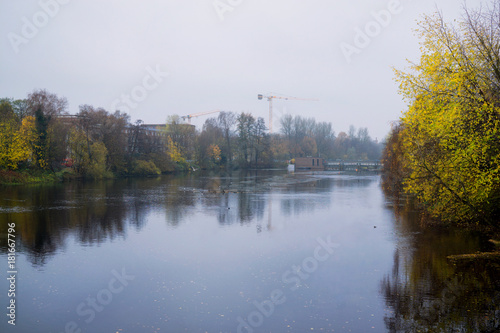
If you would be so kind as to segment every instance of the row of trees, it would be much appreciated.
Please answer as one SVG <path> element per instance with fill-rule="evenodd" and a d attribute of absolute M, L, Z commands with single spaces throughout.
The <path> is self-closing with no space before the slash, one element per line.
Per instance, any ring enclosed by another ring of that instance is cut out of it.
<path fill-rule="evenodd" d="M 347 132 L 340 132 L 336 137 L 331 123 L 323 122 L 316 122 L 314 118 L 305 118 L 298 116 L 285 115 L 281 120 L 281 130 L 288 155 L 297 157 L 308 156 L 317 156 L 335 159 L 356 160 L 379 159 L 382 146 L 370 138 L 367 128 L 360 128 L 357 130 L 352 124 Z"/>
<path fill-rule="evenodd" d="M 317 122 L 314 118 L 286 115 L 280 119 L 281 132 L 277 134 L 269 134 L 263 118 L 255 118 L 249 113 L 236 114 L 231 112 L 221 112 L 217 118 L 211 118 L 206 121 L 200 135 L 198 156 L 202 156 L 208 165 L 237 165 L 243 167 L 273 166 L 278 162 L 283 162 L 297 157 L 316 156 L 331 159 L 358 160 L 379 160 L 383 146 L 376 141 L 371 139 L 366 128 L 357 129 L 352 125 L 347 133 L 341 132 L 336 136 L 331 123 L 323 122 Z M 218 153 L 213 153 L 215 148 Z"/>
<path fill-rule="evenodd" d="M 112 114 L 103 109 L 85 105 L 80 106 L 79 114 L 70 117 L 67 113 L 67 100 L 44 90 L 39 90 L 32 93 L 24 100 L 1 99 L 0 104 L 0 169 L 7 170 L 27 169 L 59 171 L 64 167 L 72 167 L 77 174 L 93 178 L 107 177 L 113 174 L 148 173 L 158 173 L 162 171 L 149 162 L 156 158 L 156 162 L 161 165 L 161 157 L 154 155 L 153 142 L 148 142 L 149 137 L 144 132 L 139 123 L 134 126 L 129 123 L 129 116 L 118 111 Z M 164 171 L 168 171 L 169 166 L 174 170 L 169 164 Z"/>
<path fill-rule="evenodd" d="M 66 140 L 69 130 L 58 120 L 58 116 L 64 112 L 67 106 L 67 101 L 44 91 L 34 91 L 24 100 L 12 100 L 4 99 L 0 100 L 0 168 L 14 170 L 21 166 L 31 165 L 41 169 L 52 168 L 55 161 L 62 161 L 66 156 Z"/>
<path fill-rule="evenodd" d="M 31 92 L 25 100 L 0 99 L 0 170 L 35 169 L 58 171 L 65 167 L 71 167 L 76 174 L 93 178 L 115 175 L 140 174 L 154 174 L 191 169 L 271 167 L 284 164 L 293 157 L 314 156 L 335 159 L 379 159 L 382 145 L 371 139 L 366 128 L 355 129 L 352 125 L 348 133 L 342 132 L 336 136 L 331 123 L 317 122 L 312 118 L 286 116 L 281 119 L 282 131 L 278 134 L 269 134 L 263 118 L 256 118 L 250 113 L 221 112 L 217 117 L 207 119 L 201 131 L 196 131 L 195 127 L 184 123 L 179 116 L 170 116 L 165 125 L 154 126 L 145 124 L 140 120 L 132 124 L 128 115 L 117 111 L 113 113 L 88 105 L 81 105 L 77 115 L 67 115 L 67 100 L 44 90 Z"/>
<path fill-rule="evenodd" d="M 463 19 L 457 25 L 447 24 L 440 13 L 430 16 L 425 16 L 418 31 L 423 51 L 419 64 L 412 64 L 408 72 L 396 71 L 396 76 L 400 83 L 400 91 L 409 103 L 409 108 L 395 126 L 388 140 L 383 159 L 387 172 L 386 183 L 389 187 L 415 194 L 419 201 L 431 215 L 445 221 L 473 221 L 497 225 L 500 214 L 500 1 L 494 0 L 491 5 L 480 10 L 464 9 Z"/>

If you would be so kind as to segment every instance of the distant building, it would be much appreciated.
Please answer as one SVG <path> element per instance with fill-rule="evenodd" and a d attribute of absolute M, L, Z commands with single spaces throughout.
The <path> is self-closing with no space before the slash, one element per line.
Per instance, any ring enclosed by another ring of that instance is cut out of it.
<path fill-rule="evenodd" d="M 130 152 L 138 152 L 142 151 L 155 152 L 162 152 L 166 150 L 168 136 L 171 135 L 167 123 L 159 124 L 147 124 L 141 123 L 139 126 L 128 123 L 123 130 L 123 132 L 126 136 L 127 144 L 126 150 Z M 70 128 L 82 128 L 85 123 L 86 117 L 78 114 L 78 115 L 63 114 L 58 116 L 58 119 L 66 126 Z M 182 124 L 184 123 L 176 125 L 178 130 L 183 133 L 195 133 L 195 126 L 190 124 Z M 92 128 L 89 130 L 98 129 L 102 124 L 91 123 Z M 67 143 L 69 140 L 69 132 L 68 134 Z M 89 131 L 88 128 L 83 130 Z"/>
<path fill-rule="evenodd" d="M 175 134 L 170 131 L 167 124 L 140 124 L 139 126 L 129 125 L 126 130 L 129 142 L 128 150 L 132 152 L 138 152 L 143 150 L 146 146 L 148 151 L 162 152 L 166 150 L 168 137 Z M 195 133 L 195 126 L 190 124 L 178 124 L 177 127 L 182 132 L 181 136 L 191 133 Z M 171 138 L 175 141 L 175 137 Z"/>
<path fill-rule="evenodd" d="M 300 158 L 295 158 L 295 166 L 296 170 L 300 169 L 305 170 L 325 170 L 325 168 L 326 164 L 324 159 L 323 158 L 315 157 L 298 157 Z"/>

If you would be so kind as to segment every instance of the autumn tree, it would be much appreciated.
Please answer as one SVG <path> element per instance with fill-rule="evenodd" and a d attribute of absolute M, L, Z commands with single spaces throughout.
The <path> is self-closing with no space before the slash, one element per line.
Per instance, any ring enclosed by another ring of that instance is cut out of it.
<path fill-rule="evenodd" d="M 402 141 L 405 165 L 411 172 L 405 183 L 405 190 L 414 193 L 431 214 L 445 221 L 469 221 L 494 223 L 500 213 L 500 2 L 495 0 L 488 9 L 471 10 L 465 9 L 464 17 L 456 25 L 445 23 L 440 13 L 424 17 L 417 32 L 421 40 L 422 55 L 418 64 L 411 64 L 408 71 L 396 71 L 396 77 L 400 84 L 400 92 L 409 104 L 409 109 L 400 120 L 404 129 Z"/>
<path fill-rule="evenodd" d="M 167 142 L 167 153 L 171 161 L 178 164 L 182 165 L 186 164 L 186 160 L 183 156 L 183 154 L 181 148 L 179 144 L 173 141 L 173 139 L 169 136 L 168 135 Z"/>
<path fill-rule="evenodd" d="M 347 150 L 349 149 L 350 141 L 348 134 L 346 132 L 342 131 L 337 136 L 334 141 L 334 157 L 338 159 L 347 159 Z"/>
<path fill-rule="evenodd" d="M 47 169 L 50 165 L 50 157 L 49 124 L 51 118 L 45 115 L 40 105 L 35 111 L 34 115 L 37 137 L 33 147 L 34 155 L 34 161 L 37 167 L 41 169 Z"/>
<path fill-rule="evenodd" d="M 398 196 L 403 192 L 403 182 L 407 176 L 407 171 L 405 168 L 403 147 L 402 140 L 404 133 L 404 127 L 398 122 L 393 124 L 392 123 L 391 131 L 386 140 L 381 161 L 383 166 L 382 174 L 383 186 L 387 194 Z"/>
<path fill-rule="evenodd" d="M 335 133 L 333 130 L 332 124 L 328 122 L 318 122 L 313 118 L 306 118 L 299 116 L 284 115 L 280 120 L 281 129 L 281 133 L 284 137 L 288 146 L 289 157 L 318 156 L 326 158 L 333 157 L 333 149 L 335 137 Z"/>
<path fill-rule="evenodd" d="M 273 159 L 271 147 L 271 142 L 266 128 L 264 119 L 260 117 L 256 119 L 249 113 L 242 112 L 237 119 L 238 147 L 239 163 L 241 167 L 248 167 L 252 165 L 256 166 L 265 165 L 269 165 Z"/>
<path fill-rule="evenodd" d="M 213 145 L 213 144 L 208 147 L 207 152 L 210 162 L 213 166 L 217 166 L 220 162 L 221 158 L 221 151 L 218 145 Z"/>
<path fill-rule="evenodd" d="M 192 159 L 195 154 L 196 131 L 194 126 L 187 124 L 183 123 L 181 119 L 178 115 L 173 115 L 168 117 L 166 125 L 166 135 L 170 137 L 175 144 L 182 150 L 183 158 L 186 159 Z"/>
<path fill-rule="evenodd" d="M 14 100 L 11 102 L 12 108 L 13 106 L 14 111 L 19 119 L 22 120 L 26 117 L 30 115 L 29 112 L 29 108 L 28 101 L 25 99 L 17 99 L 19 100 Z"/>
<path fill-rule="evenodd" d="M 317 146 L 316 141 L 312 138 L 308 136 L 307 136 L 303 138 L 303 139 L 300 146 L 301 146 L 301 151 L 303 152 L 304 156 L 316 156 L 317 154 Z"/>
<path fill-rule="evenodd" d="M 5 169 L 16 170 L 21 162 L 27 161 L 31 154 L 31 150 L 28 144 L 29 137 L 23 136 L 24 132 L 28 132 L 28 122 L 21 124 L 9 101 L 5 100 L 0 103 L 0 168 Z"/>
<path fill-rule="evenodd" d="M 81 129 L 76 127 L 72 129 L 71 128 L 68 142 L 70 150 L 70 157 L 73 163 L 73 167 L 77 173 L 81 174 L 85 174 L 88 166 L 90 162 L 90 144 L 87 139 L 85 132 Z"/>
<path fill-rule="evenodd" d="M 197 139 L 197 157 L 198 163 L 203 169 L 213 167 L 213 160 L 211 160 L 211 153 L 213 147 L 216 146 L 220 148 L 220 146 L 227 142 L 224 137 L 223 129 L 219 125 L 219 121 L 215 118 L 210 118 L 205 121 L 201 132 Z M 220 159 L 225 161 L 225 156 L 222 150 L 220 150 Z"/>
<path fill-rule="evenodd" d="M 103 143 L 99 141 L 89 141 L 87 138 L 87 134 L 80 128 L 71 128 L 69 139 L 70 156 L 73 161 L 73 166 L 79 174 L 85 177 L 95 179 L 111 176 L 107 171 L 106 165 L 107 149 Z"/>
<path fill-rule="evenodd" d="M 84 131 L 86 138 L 88 148 L 91 142 L 102 142 L 107 150 L 107 157 L 105 162 L 106 168 L 115 173 L 120 174 L 126 171 L 126 155 L 128 140 L 126 131 L 129 121 L 129 116 L 125 113 L 118 111 L 111 113 L 102 108 L 95 108 L 90 105 L 81 105 L 78 115 L 80 119 L 80 126 Z M 91 150 L 89 155 L 92 156 Z"/>
<path fill-rule="evenodd" d="M 315 126 L 312 138 L 313 138 L 316 144 L 317 148 L 317 152 L 318 156 L 323 157 L 328 157 L 332 156 L 333 152 L 333 145 L 335 138 L 335 133 L 333 129 L 332 124 L 328 122 L 318 122 Z"/>
<path fill-rule="evenodd" d="M 270 140 L 269 135 L 266 130 L 268 130 L 262 117 L 259 117 L 254 125 L 253 131 L 254 155 L 254 160 L 256 168 L 260 164 L 270 166 L 273 155 L 272 157 L 272 152 L 270 148 Z"/>
<path fill-rule="evenodd" d="M 69 128 L 61 121 L 60 116 L 67 114 L 66 110 L 68 105 L 67 100 L 45 90 L 36 90 L 29 94 L 24 105 L 18 106 L 20 114 L 32 115 L 35 119 L 37 132 L 39 136 L 38 141 L 34 150 L 35 154 L 36 164 L 39 168 L 49 168 L 53 170 L 58 169 L 61 165 L 61 163 L 67 155 L 67 140 Z M 26 110 L 22 111 L 25 106 Z"/>
<path fill-rule="evenodd" d="M 255 124 L 255 119 L 250 113 L 246 113 L 242 112 L 237 119 L 238 143 L 239 147 L 238 151 L 239 155 L 239 161 L 240 165 L 248 165 L 251 161 L 251 155 L 253 147 L 253 128 Z"/>
<path fill-rule="evenodd" d="M 237 117 L 235 113 L 222 111 L 219 115 L 217 119 L 218 125 L 222 132 L 224 137 L 224 143 L 222 146 L 223 148 L 221 152 L 225 157 L 226 163 L 229 167 L 232 163 L 233 158 L 232 145 L 233 132 Z"/>

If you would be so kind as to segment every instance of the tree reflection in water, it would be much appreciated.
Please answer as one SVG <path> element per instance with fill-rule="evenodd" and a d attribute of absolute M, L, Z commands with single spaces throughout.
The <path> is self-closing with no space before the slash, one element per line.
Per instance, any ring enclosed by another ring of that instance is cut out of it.
<path fill-rule="evenodd" d="M 176 228 L 193 214 L 214 215 L 221 227 L 238 223 L 242 225 L 255 224 L 256 232 L 272 229 L 272 208 L 271 201 L 277 198 L 272 195 L 279 195 L 280 207 L 283 214 L 300 215 L 329 205 L 331 188 L 335 186 L 353 186 L 333 177 L 317 176 L 313 174 L 301 174 L 289 175 L 285 172 L 242 171 L 230 174 L 210 173 L 199 175 L 190 174 L 144 179 L 126 179 L 95 182 L 73 182 L 49 185 L 8 186 L 3 188 L 0 197 L 0 249 L 4 254 L 7 250 L 7 224 L 2 221 L 16 223 L 21 249 L 27 253 L 30 260 L 34 265 L 43 266 L 49 257 L 65 247 L 65 240 L 69 237 L 73 237 L 81 244 L 88 245 L 99 244 L 110 241 L 118 237 L 125 237 L 129 228 L 139 231 L 146 225 L 149 214 L 153 211 L 164 212 L 166 223 L 171 228 Z M 370 182 L 356 180 L 356 185 L 367 186 Z"/>
<path fill-rule="evenodd" d="M 446 258 L 451 255 L 493 250 L 491 244 L 481 235 L 469 231 L 419 226 L 419 217 L 412 209 L 410 205 L 404 206 L 395 204 L 395 227 L 398 246 L 395 252 L 392 272 L 385 277 L 381 283 L 381 291 L 389 310 L 385 318 L 386 326 L 390 332 L 500 332 L 500 262 L 480 260 L 465 262 L 460 261 L 454 264 Z"/>

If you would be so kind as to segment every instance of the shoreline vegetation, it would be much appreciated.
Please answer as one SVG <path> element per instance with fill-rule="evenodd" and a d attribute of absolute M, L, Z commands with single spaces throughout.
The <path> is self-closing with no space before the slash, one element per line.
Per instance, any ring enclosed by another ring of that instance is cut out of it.
<path fill-rule="evenodd" d="M 371 138 L 367 128 L 355 128 L 352 124 L 347 132 L 335 133 L 330 122 L 318 122 L 313 118 L 285 115 L 280 120 L 281 133 L 270 133 L 263 118 L 256 118 L 250 113 L 221 112 L 216 116 L 206 120 L 201 131 L 184 121 L 188 116 L 170 115 L 163 124 L 145 124 L 141 119 L 132 124 L 129 116 L 119 111 L 112 113 L 102 108 L 96 108 L 90 105 L 81 105 L 76 115 L 67 114 L 67 100 L 45 90 L 35 90 L 24 99 L 16 100 L 6 98 L 0 99 L 0 184 L 13 184 L 54 182 L 71 179 L 103 179 L 127 177 L 146 177 L 164 174 L 190 172 L 201 170 L 233 170 L 286 168 L 287 162 L 297 157 L 320 157 L 324 159 L 361 160 L 380 160 L 383 144 Z"/>
<path fill-rule="evenodd" d="M 419 63 L 410 63 L 407 71 L 395 70 L 396 80 L 399 84 L 399 91 L 408 105 L 399 121 L 393 124 L 382 155 L 383 171 L 383 188 L 388 195 L 404 202 L 410 201 L 420 214 L 422 223 L 431 227 L 448 226 L 477 229 L 494 239 L 500 239 L 500 44 L 500 2 L 495 0 L 489 5 L 473 11 L 464 6 L 462 18 L 453 24 L 445 22 L 441 13 L 423 16 L 416 33 L 420 40 L 422 54 Z M 498 261 L 498 241 L 493 241 L 496 245 L 496 252 L 458 256 L 449 259 L 455 262 L 473 258 L 480 258 Z"/>
<path fill-rule="evenodd" d="M 4 170 L 0 170 L 0 185 L 18 185 L 25 184 L 48 183 L 59 182 L 63 179 L 59 177 L 55 173 L 51 172 L 38 172 L 20 171 Z"/>

